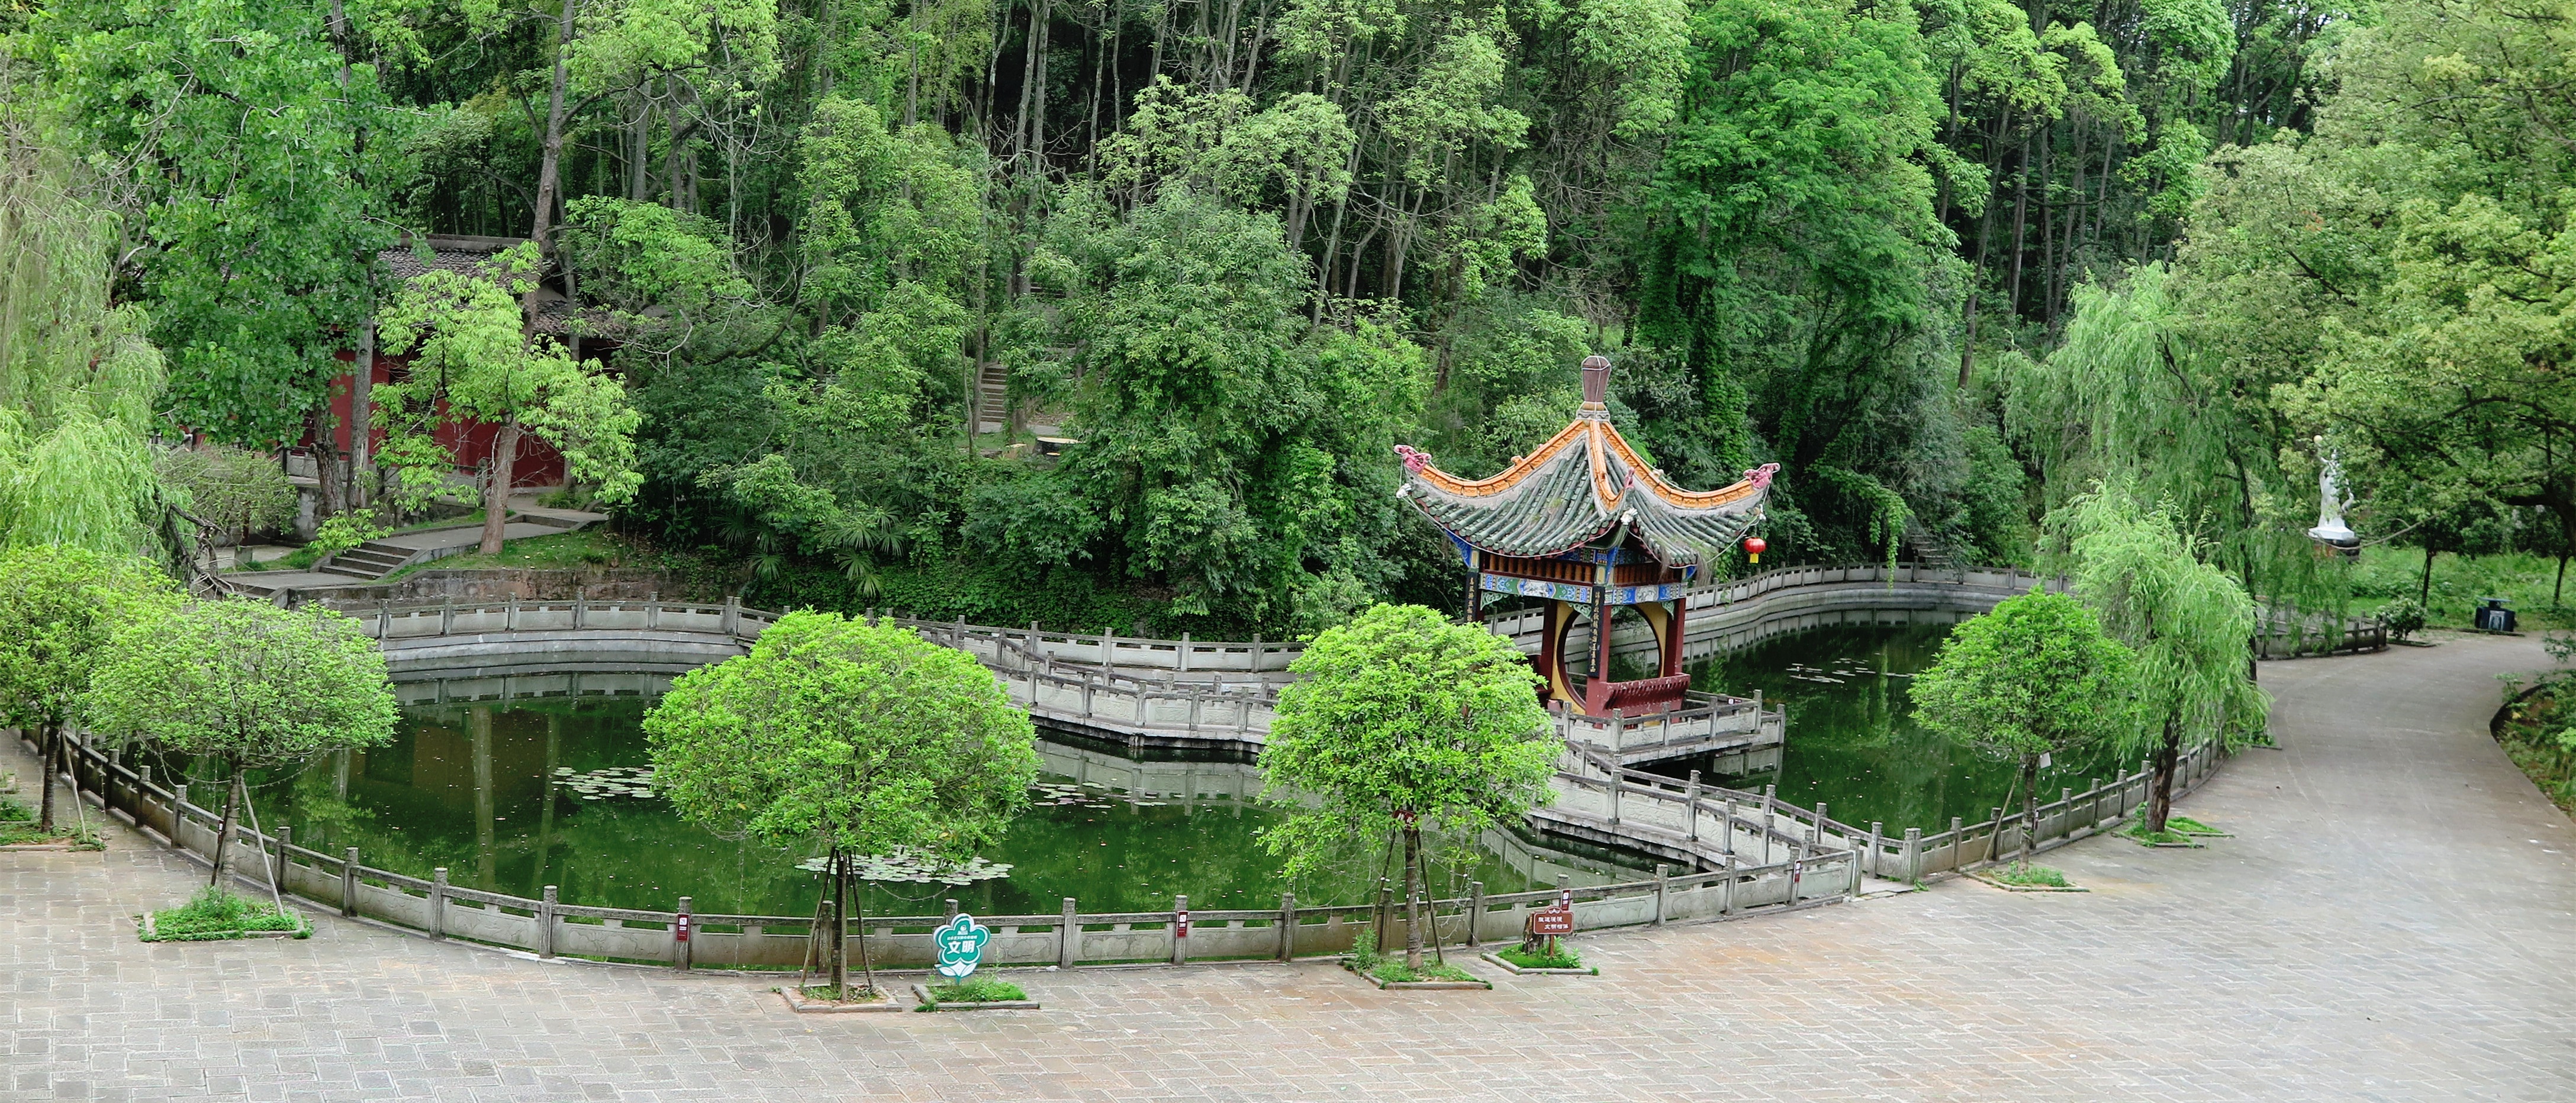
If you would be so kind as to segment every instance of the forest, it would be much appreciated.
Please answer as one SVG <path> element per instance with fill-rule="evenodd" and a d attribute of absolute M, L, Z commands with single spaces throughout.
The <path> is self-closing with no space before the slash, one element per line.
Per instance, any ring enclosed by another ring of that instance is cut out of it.
<path fill-rule="evenodd" d="M 325 512 L 421 506 L 445 477 L 428 422 L 455 410 L 524 425 L 564 449 L 581 497 L 613 509 L 629 537 L 738 563 L 753 600 L 1098 626 L 1309 633 L 1384 598 L 1456 605 L 1456 557 L 1393 497 L 1398 442 L 1471 476 L 1493 472 L 1567 420 L 1584 355 L 1613 359 L 1613 418 L 1679 485 L 1710 489 L 1765 461 L 1783 465 L 1765 534 L 1780 561 L 2033 562 L 2070 502 L 2110 494 L 2167 507 L 2204 555 L 2272 603 L 2342 609 L 2354 588 L 2312 544 L 2321 457 L 2340 462 L 2350 522 L 2370 544 L 2566 557 L 2576 538 L 2576 236 L 2576 105 L 2563 81 L 2576 5 L 2557 0 L 2301 4 L 2280 0 L 854 0 L 8 0 L 0 24 L 0 539 L 185 553 L 199 497 L 164 451 L 180 434 L 256 452 L 333 438 L 331 381 L 362 346 L 419 355 L 412 380 L 358 404 L 388 437 L 376 455 L 321 449 Z M 527 239 L 506 278 L 402 282 L 384 259 L 435 234 Z M 539 284 L 569 299 L 568 321 L 539 334 Z"/>

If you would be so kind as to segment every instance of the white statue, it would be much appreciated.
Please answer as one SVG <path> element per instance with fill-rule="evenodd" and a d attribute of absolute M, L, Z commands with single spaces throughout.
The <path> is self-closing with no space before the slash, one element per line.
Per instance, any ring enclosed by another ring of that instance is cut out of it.
<path fill-rule="evenodd" d="M 2353 504 L 2353 499 L 2341 485 L 2342 474 L 2338 454 L 2326 449 L 2324 437 L 2315 438 L 2319 448 L 2320 465 L 2319 482 L 2321 502 L 2318 524 L 2306 532 L 2313 539 L 2348 553 L 2357 551 L 2361 542 L 2358 536 L 2344 521 L 2342 512 Z"/>

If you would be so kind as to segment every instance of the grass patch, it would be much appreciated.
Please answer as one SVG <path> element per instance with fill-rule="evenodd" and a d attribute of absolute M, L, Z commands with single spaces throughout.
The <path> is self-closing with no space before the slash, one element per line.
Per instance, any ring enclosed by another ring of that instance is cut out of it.
<path fill-rule="evenodd" d="M 1519 947 L 1509 947 L 1495 950 L 1496 956 L 1518 967 L 1526 969 L 1584 969 L 1578 954 L 1571 950 L 1561 947 L 1554 953 L 1527 951 Z"/>
<path fill-rule="evenodd" d="M 145 941 L 197 941 L 237 938 L 247 931 L 296 931 L 298 937 L 309 937 L 310 930 L 301 917 L 268 904 L 257 903 L 235 895 L 219 887 L 211 886 L 202 890 L 186 905 L 152 913 L 153 932 Z"/>
<path fill-rule="evenodd" d="M 2142 820 L 2116 832 L 2121 836 L 2152 845 L 2197 845 L 2190 835 L 2172 829 L 2170 825 L 2164 831 L 2148 832 Z"/>
<path fill-rule="evenodd" d="M 2167 821 L 2167 830 L 2187 835 L 2203 835 L 2218 836 L 2226 833 L 2189 817 L 2178 815 L 2169 815 Z"/>
<path fill-rule="evenodd" d="M 2018 862 L 1996 870 L 1991 875 L 1997 880 L 2007 884 L 2029 887 L 2064 888 L 2070 887 L 2062 871 L 2050 867 Z"/>
<path fill-rule="evenodd" d="M 1477 982 L 1478 978 L 1457 967 L 1436 962 L 1426 962 L 1419 970 L 1410 968 L 1399 961 L 1385 960 L 1369 971 L 1369 975 L 1389 983 L 1401 983 L 1443 981 Z"/>
<path fill-rule="evenodd" d="M 972 977 L 951 984 L 925 986 L 932 1004 L 1024 1001 L 1028 998 L 1024 990 L 1015 984 L 986 977 Z"/>
<path fill-rule="evenodd" d="M 2557 567 L 2556 559 L 2522 552 L 2467 556 L 2445 552 L 2435 557 L 2425 609 L 2428 628 L 2468 629 L 2478 597 L 2504 596 L 2518 613 L 2523 631 L 2576 625 L 2576 609 L 2554 608 L 2552 599 Z M 2391 545 L 2366 548 L 2351 569 L 2352 612 L 2366 614 L 2397 597 L 2415 598 L 2422 584 L 2424 559 L 2421 549 Z"/>
<path fill-rule="evenodd" d="M 800 997 L 812 1001 L 835 1002 L 874 1002 L 885 998 L 885 993 L 860 985 L 833 986 L 829 985 L 812 985 L 799 990 Z"/>
<path fill-rule="evenodd" d="M 0 823 L 35 820 L 37 813 L 36 809 L 14 797 L 0 795 Z"/>
<path fill-rule="evenodd" d="M 68 843 L 79 849 L 100 850 L 105 848 L 105 839 L 96 828 L 84 823 L 58 821 L 55 830 L 45 831 L 37 827 L 35 810 L 11 798 L 0 796 L 0 846 L 54 843 Z"/>

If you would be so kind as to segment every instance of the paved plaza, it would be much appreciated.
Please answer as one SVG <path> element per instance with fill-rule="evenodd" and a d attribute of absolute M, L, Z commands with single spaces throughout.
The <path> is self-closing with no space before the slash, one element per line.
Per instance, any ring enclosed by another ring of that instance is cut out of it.
<path fill-rule="evenodd" d="M 127 916 L 183 898 L 203 873 L 128 831 L 104 854 L 0 854 L 0 1100 L 951 1100 L 1397 1099 L 1462 1100 L 2576 1099 L 2576 830 L 2511 767 L 2484 729 L 2500 698 L 2495 673 L 2546 665 L 2536 639 L 2452 638 L 2437 648 L 2262 665 L 2282 749 L 2247 751 L 2181 807 L 2238 835 L 2199 850 L 2156 850 L 2095 838 L 2052 855 L 2090 894 L 2013 895 L 1970 881 L 1799 914 L 1581 938 L 1602 978 L 1497 978 L 1494 992 L 1377 992 L 1326 963 L 1014 973 L 1048 1009 L 1037 1013 L 797 1017 L 752 978 L 527 960 L 319 916 L 312 940 L 145 946 Z"/>

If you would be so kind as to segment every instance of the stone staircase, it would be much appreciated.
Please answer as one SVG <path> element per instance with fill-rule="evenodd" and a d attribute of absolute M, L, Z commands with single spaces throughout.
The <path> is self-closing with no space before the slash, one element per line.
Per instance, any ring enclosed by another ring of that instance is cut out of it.
<path fill-rule="evenodd" d="M 978 435 L 1006 431 L 1009 427 L 1008 380 L 1006 367 L 998 362 L 986 362 L 979 367 L 977 378 L 975 412 Z"/>
<path fill-rule="evenodd" d="M 377 580 L 408 564 L 418 551 L 414 549 L 377 541 L 368 541 L 355 548 L 330 556 L 315 567 L 318 572 L 345 576 L 366 581 Z"/>

